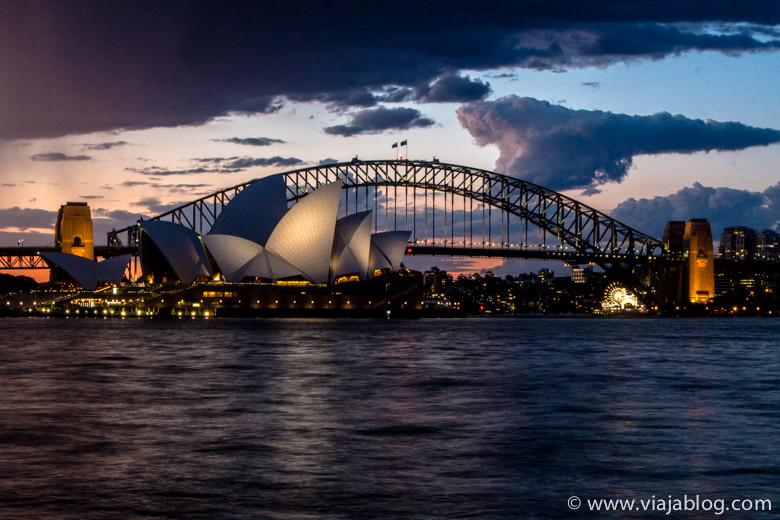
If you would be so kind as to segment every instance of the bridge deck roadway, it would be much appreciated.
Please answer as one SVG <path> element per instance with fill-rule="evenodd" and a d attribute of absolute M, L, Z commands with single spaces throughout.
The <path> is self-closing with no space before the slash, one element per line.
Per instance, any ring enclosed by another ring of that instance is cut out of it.
<path fill-rule="evenodd" d="M 60 248 L 52 246 L 38 247 L 32 246 L 0 247 L 0 270 L 21 269 L 49 269 L 49 267 L 40 255 L 40 253 L 53 252 L 55 253 L 60 252 Z M 104 258 L 126 254 L 137 254 L 136 248 L 126 247 L 94 246 L 95 256 Z"/>
<path fill-rule="evenodd" d="M 452 256 L 485 257 L 514 258 L 550 260 L 557 260 L 574 263 L 593 263 L 619 261 L 629 261 L 641 263 L 647 261 L 654 261 L 661 260 L 661 257 L 643 257 L 639 256 L 631 257 L 627 255 L 584 253 L 569 251 L 563 251 L 550 248 L 546 249 L 500 248 L 469 248 L 409 245 L 406 250 L 406 254 L 413 255 Z M 674 259 L 664 258 L 665 261 Z"/>
<path fill-rule="evenodd" d="M 622 261 L 641 263 L 647 260 L 676 263 L 684 261 L 683 257 L 637 257 L 631 258 L 624 255 L 596 254 L 586 254 L 567 251 L 512 248 L 469 248 L 410 245 L 406 249 L 406 255 L 452 256 L 535 259 L 544 260 L 557 260 L 577 264 Z M 45 252 L 59 252 L 59 248 L 27 246 L 11 247 L 0 247 L 0 270 L 17 269 L 49 269 L 39 254 Z M 780 272 L 780 261 L 739 261 L 716 258 L 716 269 L 730 272 L 760 272 L 775 273 Z M 137 248 L 130 247 L 94 246 L 96 256 L 105 258 L 125 254 L 137 254 Z"/>

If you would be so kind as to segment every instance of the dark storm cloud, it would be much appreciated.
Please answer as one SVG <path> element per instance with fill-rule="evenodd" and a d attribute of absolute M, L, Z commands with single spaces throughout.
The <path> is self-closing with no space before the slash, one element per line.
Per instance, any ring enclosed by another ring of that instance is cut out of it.
<path fill-rule="evenodd" d="M 289 99 L 293 101 L 304 102 L 320 102 L 329 105 L 332 110 L 342 110 L 353 107 L 360 107 L 362 108 L 376 106 L 378 98 L 365 87 L 360 89 L 339 91 L 335 92 L 308 94 L 294 94 L 288 95 Z"/>
<path fill-rule="evenodd" d="M 285 158 L 278 156 L 267 158 L 257 158 L 245 157 L 234 160 L 226 164 L 227 169 L 241 170 L 252 167 L 259 166 L 291 166 L 300 164 L 304 164 L 302 160 L 294 157 Z"/>
<path fill-rule="evenodd" d="M 158 198 L 154 197 L 147 197 L 137 201 L 130 204 L 136 206 L 144 207 L 157 206 L 162 202 Z"/>
<path fill-rule="evenodd" d="M 174 170 L 170 170 L 155 166 L 151 166 L 144 168 L 136 168 L 128 167 L 124 170 L 148 176 L 161 176 L 184 175 L 192 175 L 210 173 L 235 173 L 235 170 L 227 172 L 221 169 L 197 168 Z"/>
<path fill-rule="evenodd" d="M 126 170 L 148 176 L 192 175 L 209 173 L 228 174 L 240 173 L 251 167 L 264 166 L 290 166 L 304 163 L 300 158 L 275 156 L 266 158 L 240 157 L 235 156 L 226 158 L 220 157 L 196 158 L 192 159 L 193 163 L 209 165 L 211 167 L 198 166 L 193 168 L 177 169 L 167 169 L 156 166 L 151 166 L 140 168 L 126 168 Z"/>
<path fill-rule="evenodd" d="M 570 67 L 602 66 L 621 61 L 630 61 L 638 59 L 656 59 L 691 51 L 716 51 L 730 53 L 753 51 L 774 51 L 780 47 L 778 40 L 765 41 L 742 29 L 730 28 L 734 31 L 724 34 L 712 33 L 713 27 L 686 24 L 628 23 L 625 22 L 580 24 L 565 31 L 542 29 L 536 32 L 537 43 L 548 43 L 547 52 L 535 54 L 530 48 L 524 66 L 544 70 L 563 70 Z"/>
<path fill-rule="evenodd" d="M 723 187 L 714 188 L 695 183 L 692 187 L 686 187 L 675 193 L 667 196 L 658 196 L 651 199 L 638 199 L 631 198 L 619 204 L 609 215 L 656 238 L 662 237 L 664 226 L 668 220 L 679 220 L 686 221 L 690 218 L 706 218 L 710 222 L 715 240 L 718 240 L 724 227 L 742 225 L 757 229 L 777 229 L 780 222 L 780 183 L 762 192 L 754 192 Z"/>
<path fill-rule="evenodd" d="M 576 110 L 534 99 L 510 96 L 496 100 L 469 104 L 458 109 L 457 114 L 461 125 L 469 131 L 479 145 L 496 144 L 501 152 L 495 166 L 498 171 L 558 190 L 576 188 L 592 190 L 606 182 L 620 182 L 626 175 L 635 156 L 643 154 L 684 153 L 715 150 L 739 150 L 747 147 L 780 142 L 780 131 L 752 127 L 734 122 L 704 121 L 661 112 L 650 116 L 633 116 L 600 111 Z"/>
<path fill-rule="evenodd" d="M 421 101 L 428 102 L 465 102 L 476 101 L 485 98 L 491 91 L 490 85 L 479 80 L 472 81 L 469 76 L 462 77 L 454 73 L 449 73 L 440 77 L 432 86 L 418 91 L 418 97 Z"/>
<path fill-rule="evenodd" d="M 373 134 L 392 129 L 401 130 L 417 127 L 424 127 L 433 125 L 434 121 L 422 115 L 419 110 L 411 108 L 391 108 L 379 107 L 360 111 L 353 115 L 351 122 L 347 125 L 338 125 L 325 128 L 324 131 L 330 135 L 351 136 L 359 134 Z"/>
<path fill-rule="evenodd" d="M 217 140 L 231 143 L 252 146 L 259 146 L 257 147 L 268 146 L 278 143 L 284 143 L 285 141 L 278 139 L 269 138 L 265 137 L 249 138 L 242 138 L 234 137 L 229 139 Z"/>
<path fill-rule="evenodd" d="M 502 1 L 483 3 L 469 1 L 321 2 L 164 2 L 148 0 L 107 2 L 87 0 L 74 9 L 70 3 L 53 0 L 34 0 L 22 2 L 0 2 L 0 52 L 4 81 L 0 101 L 0 139 L 38 138 L 88 132 L 199 124 L 234 112 L 267 113 L 279 110 L 285 96 L 366 109 L 380 99 L 372 93 L 398 86 L 393 95 L 407 96 L 421 85 L 431 85 L 439 76 L 466 71 L 516 67 L 556 70 L 639 59 L 655 59 L 686 52 L 706 50 L 730 53 L 776 50 L 780 44 L 774 25 L 780 22 L 780 2 L 773 0 L 659 2 L 655 0 L 529 2 Z"/>
<path fill-rule="evenodd" d="M 187 183 L 165 184 L 157 182 L 137 181 L 126 181 L 120 184 L 121 187 L 127 187 L 148 186 L 156 190 L 164 189 L 170 191 L 168 193 L 185 192 L 211 186 L 212 185 L 202 183 L 196 184 Z"/>
<path fill-rule="evenodd" d="M 150 185 L 156 189 L 166 189 L 182 191 L 198 189 L 210 186 L 209 184 L 190 184 L 186 183 L 172 184 L 164 184 L 154 183 Z"/>
<path fill-rule="evenodd" d="M 54 228 L 57 212 L 39 209 L 20 208 L 16 206 L 8 209 L 0 209 L 0 228 L 17 228 L 23 231 L 30 229 L 41 228 Z"/>
<path fill-rule="evenodd" d="M 114 142 L 109 142 L 94 144 L 85 144 L 85 150 L 93 150 L 98 151 L 107 150 L 118 147 L 127 145 L 131 143 L 124 141 L 118 141 Z"/>
<path fill-rule="evenodd" d="M 59 152 L 49 152 L 47 153 L 40 153 L 32 156 L 31 159 L 35 161 L 46 161 L 50 162 L 69 161 L 85 161 L 92 160 L 91 156 L 83 155 L 78 155 L 72 156 Z"/>
<path fill-rule="evenodd" d="M 367 108 L 375 106 L 380 102 L 397 103 L 411 101 L 430 103 L 461 102 L 475 101 L 486 97 L 491 91 L 490 85 L 478 79 L 473 80 L 468 76 L 461 76 L 454 72 L 448 72 L 435 79 L 434 83 L 413 87 L 405 87 L 391 86 L 380 89 L 375 93 L 370 91 L 366 88 L 304 96 L 298 95 L 289 96 L 292 101 L 316 101 L 328 104 L 333 111 L 341 111 L 351 108 Z"/>
<path fill-rule="evenodd" d="M 319 166 L 323 166 L 335 164 L 337 164 L 340 162 L 336 159 L 332 158 L 327 158 L 319 161 L 318 164 Z"/>
<path fill-rule="evenodd" d="M 193 159 L 194 162 L 201 163 L 221 163 L 225 161 L 233 160 L 238 159 L 238 156 L 228 158 L 220 157 L 201 158 L 197 158 Z"/>
<path fill-rule="evenodd" d="M 389 86 L 382 88 L 377 97 L 383 102 L 394 103 L 399 103 L 417 100 L 419 88 L 417 89 L 409 87 Z"/>

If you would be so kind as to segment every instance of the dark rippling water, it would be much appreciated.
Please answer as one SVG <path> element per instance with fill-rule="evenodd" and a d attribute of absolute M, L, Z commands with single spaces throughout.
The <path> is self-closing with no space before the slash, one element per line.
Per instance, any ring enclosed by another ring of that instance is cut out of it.
<path fill-rule="evenodd" d="M 171 321 L 25 319 L 0 319 L 0 517 L 4 519 L 104 519 L 176 518 L 191 519 L 428 518 L 644 518 L 645 512 L 598 513 L 567 508 L 567 498 L 642 498 L 693 495 L 714 498 L 772 499 L 773 512 L 723 516 L 770 518 L 780 507 L 780 319 L 475 319 L 392 321 L 350 320 L 247 320 Z M 671 518 L 718 518 L 711 512 L 672 513 Z"/>

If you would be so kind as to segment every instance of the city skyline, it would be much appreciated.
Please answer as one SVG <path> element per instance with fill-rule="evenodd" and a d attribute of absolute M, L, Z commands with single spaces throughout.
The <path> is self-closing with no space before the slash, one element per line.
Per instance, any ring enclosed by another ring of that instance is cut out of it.
<path fill-rule="evenodd" d="M 725 225 L 777 229 L 780 208 L 778 104 L 776 100 L 780 78 L 780 2 L 760 2 L 667 2 L 498 2 L 476 7 L 466 2 L 377 5 L 313 4 L 86 2 L 74 7 L 54 1 L 0 5 L 0 56 L 7 65 L 0 90 L 0 177 L 4 198 L 0 212 L 0 245 L 51 243 L 57 208 L 68 201 L 86 201 L 92 206 L 96 237 L 230 185 L 302 167 L 353 158 L 390 159 L 397 155 L 391 145 L 407 139 L 409 159 L 434 158 L 518 177 L 565 193 L 658 238 L 666 220 L 709 219 L 717 238 Z M 458 265 L 480 269 L 501 268 L 501 261 L 466 261 Z"/>

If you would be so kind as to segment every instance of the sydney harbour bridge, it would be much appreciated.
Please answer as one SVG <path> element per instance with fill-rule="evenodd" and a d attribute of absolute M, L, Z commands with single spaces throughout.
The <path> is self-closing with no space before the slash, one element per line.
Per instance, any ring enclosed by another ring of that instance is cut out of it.
<path fill-rule="evenodd" d="M 360 160 L 356 158 L 349 162 L 309 167 L 284 173 L 286 182 L 288 203 L 292 204 L 320 186 L 339 180 L 343 182 L 340 216 L 373 209 L 373 231 L 407 230 L 412 232 L 406 254 L 471 257 L 521 258 L 565 261 L 574 264 L 596 264 L 616 279 L 641 291 L 652 289 L 652 273 L 661 266 L 682 261 L 682 252 L 668 250 L 661 241 L 628 226 L 593 208 L 565 195 L 532 183 L 485 170 L 433 161 L 401 160 Z M 151 219 L 171 221 L 187 227 L 202 235 L 207 234 L 222 210 L 235 195 L 254 181 L 250 181 L 214 193 L 167 211 Z M 96 255 L 107 256 L 128 252 L 137 253 L 139 228 L 135 225 L 108 233 L 106 246 L 96 246 Z M 35 254 L 40 248 L 5 248 L 0 253 L 0 269 L 48 267 Z"/>

